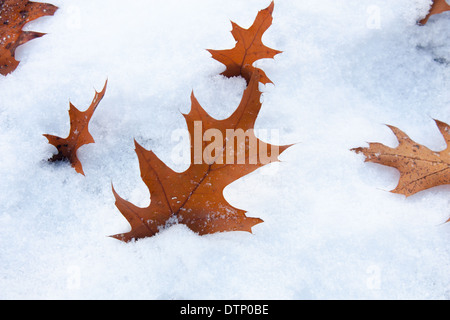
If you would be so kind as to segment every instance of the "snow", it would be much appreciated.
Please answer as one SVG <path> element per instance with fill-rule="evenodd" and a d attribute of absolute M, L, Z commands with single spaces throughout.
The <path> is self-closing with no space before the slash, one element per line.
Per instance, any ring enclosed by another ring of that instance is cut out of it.
<path fill-rule="evenodd" d="M 348 151 L 374 140 L 394 147 L 398 141 L 385 124 L 397 126 L 416 141 L 438 152 L 446 146 L 432 118 L 450 123 L 450 43 L 449 39 L 450 13 L 432 17 L 425 27 L 414 24 L 427 13 L 431 0 L 281 0 L 275 1 L 274 22 L 262 40 L 270 47 L 284 51 L 273 60 L 261 60 L 257 64 L 276 85 L 261 86 L 264 102 L 255 130 L 278 130 L 279 144 L 297 143 L 281 156 L 282 163 L 258 170 L 225 188 L 226 200 L 265 222 L 254 227 L 253 234 L 237 232 L 198 236 L 182 225 L 174 225 L 154 237 L 126 244 L 107 236 L 130 230 L 127 222 L 115 207 L 111 184 L 122 197 L 140 206 L 149 205 L 149 192 L 141 180 L 133 139 L 150 150 L 178 172 L 188 167 L 185 161 L 178 161 L 180 132 L 186 128 L 182 113 L 189 112 L 191 91 L 213 117 L 226 118 L 237 107 L 246 83 L 241 78 L 227 79 L 219 75 L 224 66 L 210 58 L 206 48 L 224 49 L 233 47 L 230 20 L 248 28 L 259 10 L 269 6 L 269 0 L 186 1 L 148 0 L 121 1 L 115 0 L 51 0 L 61 9 L 52 17 L 45 17 L 31 23 L 25 29 L 49 33 L 18 48 L 16 57 L 22 62 L 14 73 L 0 79 L 0 299 L 381 299 L 450 299 L 450 226 L 443 223 L 450 217 L 450 186 L 441 186 L 407 198 L 387 192 L 397 185 L 399 173 L 391 168 L 365 163 L 362 156 Z M 78 154 L 86 176 L 79 175 L 67 163 L 51 164 L 46 161 L 55 150 L 41 134 L 67 136 L 69 128 L 69 101 L 83 112 L 108 78 L 108 90 L 90 122 L 90 132 L 97 143 L 81 147 Z"/>

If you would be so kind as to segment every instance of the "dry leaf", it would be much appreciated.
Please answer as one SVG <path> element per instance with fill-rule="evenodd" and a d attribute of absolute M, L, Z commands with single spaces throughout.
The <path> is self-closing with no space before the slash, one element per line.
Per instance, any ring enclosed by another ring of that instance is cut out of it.
<path fill-rule="evenodd" d="M 450 5 L 445 1 L 447 0 L 433 0 L 433 3 L 431 8 L 427 16 L 419 22 L 419 23 L 423 25 L 427 23 L 427 22 L 432 15 L 439 14 L 450 10 Z"/>
<path fill-rule="evenodd" d="M 272 14 L 274 7 L 274 1 L 269 6 L 269 7 L 259 12 L 252 26 L 248 29 L 243 29 L 232 21 L 232 34 L 237 43 L 233 49 L 225 50 L 208 50 L 212 55 L 212 57 L 226 66 L 226 70 L 221 74 L 227 77 L 243 76 L 248 83 L 255 68 L 252 64 L 257 60 L 265 58 L 271 58 L 282 52 L 265 46 L 262 42 L 262 37 L 264 33 L 272 24 Z M 260 73 L 260 80 L 262 84 L 272 83 L 262 70 L 258 69 Z"/>
<path fill-rule="evenodd" d="M 410 139 L 404 132 L 393 126 L 389 126 L 399 141 L 399 145 L 395 148 L 391 148 L 379 143 L 370 143 L 368 148 L 361 148 L 351 149 L 356 152 L 364 154 L 366 158 L 365 162 L 371 162 L 393 167 L 400 171 L 400 179 L 398 185 L 392 192 L 405 195 L 407 197 L 426 189 L 441 185 L 450 184 L 450 127 L 445 123 L 435 120 L 438 127 L 447 144 L 447 148 L 445 150 L 438 152 L 433 151 L 424 146 L 417 143 Z"/>
<path fill-rule="evenodd" d="M 217 120 L 211 117 L 200 105 L 192 93 L 191 100 L 192 105 L 190 113 L 184 115 L 191 138 L 191 165 L 185 172 L 178 173 L 169 168 L 152 152 L 135 143 L 142 179 L 149 189 L 151 196 L 150 207 L 140 208 L 123 199 L 113 190 L 117 207 L 131 225 L 131 231 L 113 237 L 126 242 L 155 235 L 162 229 L 176 223 L 187 225 L 193 231 L 201 235 L 229 231 L 244 231 L 251 232 L 251 227 L 263 221 L 258 218 L 248 218 L 244 211 L 231 206 L 224 198 L 223 191 L 226 186 L 240 178 L 271 162 L 278 161 L 278 155 L 290 146 L 279 147 L 267 144 L 256 138 L 252 129 L 261 107 L 259 85 L 259 72 L 255 71 L 237 109 L 230 117 L 224 120 Z M 258 142 L 259 151 L 265 149 L 269 159 L 253 158 L 251 142 L 246 143 L 246 140 Z M 234 143 L 234 133 L 247 132 L 248 136 L 242 141 Z M 235 161 L 242 158 L 244 162 Z"/>
<path fill-rule="evenodd" d="M 54 162 L 54 161 L 69 160 L 73 168 L 79 173 L 84 175 L 81 163 L 77 156 L 77 151 L 81 146 L 95 142 L 88 129 L 89 124 L 94 112 L 102 99 L 106 91 L 107 83 L 106 82 L 102 91 L 100 92 L 96 92 L 95 96 L 89 108 L 85 111 L 81 112 L 74 106 L 70 103 L 69 115 L 70 117 L 70 132 L 68 138 L 61 138 L 56 136 L 45 134 L 44 135 L 48 140 L 50 144 L 54 145 L 58 149 L 58 154 L 54 155 L 49 161 Z"/>
<path fill-rule="evenodd" d="M 15 60 L 15 51 L 17 47 L 33 39 L 43 36 L 43 33 L 22 30 L 25 24 L 29 22 L 44 16 L 49 16 L 54 14 L 58 8 L 52 4 L 33 2 L 26 0 L 2 0 L 0 3 L 0 74 L 5 76 L 15 70 L 20 62 Z"/>

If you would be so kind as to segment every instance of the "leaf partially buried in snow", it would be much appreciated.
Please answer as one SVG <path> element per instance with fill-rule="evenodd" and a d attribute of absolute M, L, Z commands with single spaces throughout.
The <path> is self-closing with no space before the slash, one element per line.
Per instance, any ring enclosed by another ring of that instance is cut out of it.
<path fill-rule="evenodd" d="M 248 83 L 255 69 L 253 65 L 257 60 L 265 58 L 271 58 L 282 52 L 265 46 L 262 42 L 262 37 L 264 33 L 271 25 L 273 20 L 272 15 L 274 8 L 274 1 L 269 6 L 269 7 L 259 12 L 253 24 L 249 29 L 244 29 L 232 21 L 232 29 L 231 33 L 236 41 L 236 45 L 233 49 L 223 50 L 208 50 L 212 55 L 212 57 L 226 66 L 226 70 L 221 74 L 227 77 L 243 76 Z M 260 73 L 260 80 L 262 84 L 272 83 L 262 70 L 258 69 Z"/>
<path fill-rule="evenodd" d="M 17 47 L 33 39 L 43 36 L 43 33 L 22 30 L 25 24 L 29 22 L 44 16 L 49 16 L 54 14 L 58 8 L 52 4 L 33 2 L 26 0 L 0 0 L 0 74 L 5 76 L 15 70 L 20 63 L 15 58 L 15 51 Z"/>
<path fill-rule="evenodd" d="M 85 175 L 80 161 L 77 156 L 77 151 L 81 146 L 95 142 L 88 129 L 89 123 L 95 111 L 106 92 L 107 82 L 106 82 L 101 92 L 96 92 L 95 96 L 89 108 L 85 111 L 81 112 L 74 106 L 70 103 L 69 115 L 70 117 L 70 132 L 68 138 L 63 138 L 56 136 L 45 134 L 44 135 L 48 140 L 50 144 L 54 145 L 58 151 L 49 161 L 54 162 L 64 160 L 69 160 L 73 168 L 79 173 Z"/>
<path fill-rule="evenodd" d="M 450 11 L 450 5 L 445 1 L 447 0 L 433 0 L 433 2 L 430 10 L 426 17 L 419 22 L 419 23 L 423 25 L 427 23 L 430 17 L 433 15 L 439 14 L 448 11 Z"/>
<path fill-rule="evenodd" d="M 436 120 L 435 121 L 447 145 L 446 149 L 439 152 L 433 151 L 424 146 L 417 143 L 410 139 L 404 132 L 393 126 L 389 126 L 398 139 L 399 145 L 395 148 L 391 148 L 379 143 L 370 143 L 368 148 L 351 149 L 357 153 L 361 153 L 366 157 L 365 162 L 371 162 L 393 167 L 400 171 L 400 178 L 398 186 L 391 192 L 410 196 L 423 190 L 442 185 L 450 184 L 450 128 L 446 123 Z"/>
<path fill-rule="evenodd" d="M 191 165 L 185 172 L 178 173 L 169 168 L 152 152 L 135 143 L 142 179 L 150 191 L 151 199 L 149 207 L 145 208 L 138 207 L 120 197 L 113 188 L 113 192 L 116 199 L 116 206 L 131 225 L 131 231 L 113 236 L 113 237 L 126 242 L 155 235 L 162 229 L 174 223 L 184 224 L 200 235 L 229 231 L 250 231 L 253 226 L 262 222 L 260 218 L 248 218 L 244 211 L 231 206 L 224 198 L 223 191 L 227 185 L 267 164 L 278 160 L 278 155 L 289 147 L 266 144 L 257 138 L 252 130 L 261 107 L 261 93 L 258 88 L 260 79 L 259 72 L 255 71 L 236 111 L 226 120 L 216 120 L 207 113 L 192 94 L 190 114 L 184 114 L 191 139 Z"/>

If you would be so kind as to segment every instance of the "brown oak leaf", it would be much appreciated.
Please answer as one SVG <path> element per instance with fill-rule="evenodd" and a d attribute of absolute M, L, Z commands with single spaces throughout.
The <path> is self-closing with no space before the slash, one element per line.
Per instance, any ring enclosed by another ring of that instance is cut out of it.
<path fill-rule="evenodd" d="M 190 135 L 191 161 L 189 168 L 183 172 L 175 172 L 166 165 L 151 151 L 146 150 L 135 141 L 142 179 L 150 191 L 151 201 L 147 208 L 141 208 L 121 198 L 113 188 L 117 208 L 128 221 L 132 231 L 112 236 L 124 242 L 153 236 L 161 230 L 173 224 L 184 224 L 199 235 L 230 231 L 250 231 L 253 226 L 262 222 L 259 218 L 247 217 L 244 211 L 231 206 L 224 198 L 223 191 L 226 186 L 240 178 L 269 163 L 279 161 L 277 156 L 290 146 L 276 146 L 264 143 L 256 137 L 253 131 L 255 122 L 261 107 L 259 85 L 260 76 L 257 70 L 250 80 L 238 108 L 229 118 L 222 120 L 213 119 L 200 105 L 192 93 L 191 98 L 191 111 L 184 115 Z"/>
<path fill-rule="evenodd" d="M 450 11 L 450 5 L 445 1 L 447 0 L 433 0 L 433 3 L 429 12 L 427 16 L 419 22 L 419 23 L 423 25 L 426 24 L 431 16 L 434 15 L 442 13 L 446 11 Z"/>
<path fill-rule="evenodd" d="M 15 51 L 17 47 L 33 39 L 43 36 L 44 33 L 29 31 L 23 31 L 22 28 L 29 22 L 44 16 L 50 16 L 54 14 L 58 8 L 55 6 L 50 4 L 30 1 L 26 0 L 0 0 L 0 74 L 5 76 L 16 69 L 19 63 L 15 58 Z"/>
<path fill-rule="evenodd" d="M 359 148 L 351 149 L 357 153 L 361 153 L 366 157 L 365 161 L 376 163 L 396 168 L 400 173 L 400 179 L 397 187 L 391 192 L 395 193 L 402 194 L 408 197 L 421 191 L 440 185 L 450 184 L 450 126 L 443 122 L 436 120 L 435 121 L 447 145 L 446 149 L 439 152 L 433 151 L 424 146 L 417 143 L 410 139 L 404 132 L 393 126 L 388 126 L 398 139 L 399 145 L 395 148 L 391 148 L 379 143 L 370 143 L 368 148 Z"/>
<path fill-rule="evenodd" d="M 49 159 L 50 162 L 68 160 L 76 171 L 77 172 L 84 175 L 84 172 L 80 161 L 77 156 L 77 151 L 81 146 L 95 142 L 88 129 L 89 124 L 94 112 L 105 94 L 107 85 L 107 80 L 101 92 L 96 92 L 93 100 L 89 108 L 83 112 L 79 111 L 71 102 L 70 105 L 69 113 L 70 121 L 70 132 L 68 138 L 63 138 L 56 136 L 45 134 L 44 135 L 52 145 L 56 147 L 59 152 Z"/>
<path fill-rule="evenodd" d="M 223 50 L 216 50 L 208 49 L 214 59 L 222 63 L 226 66 L 226 70 L 221 74 L 227 77 L 243 76 L 248 83 L 254 70 L 256 69 L 253 65 L 255 61 L 265 58 L 271 58 L 282 52 L 265 46 L 262 42 L 262 37 L 264 33 L 271 25 L 273 20 L 272 15 L 274 8 L 274 2 L 271 2 L 268 8 L 259 11 L 253 25 L 248 29 L 244 29 L 232 21 L 232 29 L 231 33 L 236 41 L 236 45 L 233 49 Z M 260 73 L 260 80 L 262 84 L 273 83 L 262 70 L 258 69 Z"/>

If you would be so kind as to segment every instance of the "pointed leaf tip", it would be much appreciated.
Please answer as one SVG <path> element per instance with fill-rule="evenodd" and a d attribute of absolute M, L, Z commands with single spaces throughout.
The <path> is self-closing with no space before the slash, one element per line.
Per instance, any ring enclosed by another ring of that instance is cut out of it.
<path fill-rule="evenodd" d="M 235 48 L 223 50 L 207 50 L 212 54 L 212 58 L 225 65 L 226 69 L 222 74 L 227 77 L 241 76 L 249 83 L 252 74 L 256 68 L 252 65 L 258 60 L 268 58 L 272 58 L 277 54 L 282 52 L 265 46 L 262 42 L 263 33 L 272 25 L 272 16 L 274 5 L 273 0 L 267 8 L 259 11 L 252 26 L 248 29 L 244 29 L 231 20 L 232 28 L 231 32 L 236 42 Z M 261 82 L 265 84 L 273 83 L 265 74 L 260 78 Z"/>

